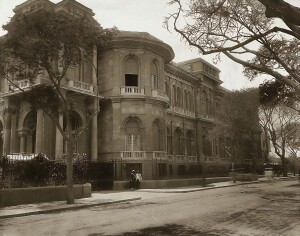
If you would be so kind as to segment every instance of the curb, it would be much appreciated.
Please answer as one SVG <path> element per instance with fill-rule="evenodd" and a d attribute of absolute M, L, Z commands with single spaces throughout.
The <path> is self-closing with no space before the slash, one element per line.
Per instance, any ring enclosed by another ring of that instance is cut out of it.
<path fill-rule="evenodd" d="M 138 198 L 133 198 L 120 200 L 110 201 L 94 203 L 89 204 L 75 205 L 60 207 L 55 208 L 51 209 L 34 211 L 26 212 L 22 213 L 18 213 L 9 215 L 0 215 L 0 219 L 5 219 L 17 217 L 27 216 L 32 215 L 36 215 L 50 213 L 54 213 L 58 212 L 74 210 L 79 209 L 87 208 L 95 206 L 109 205 L 110 204 L 127 202 L 139 200 L 141 200 L 141 197 L 136 197 Z"/>
<path fill-rule="evenodd" d="M 167 191 L 163 190 L 159 191 L 154 191 L 148 190 L 150 191 L 145 191 L 141 190 L 140 192 L 144 192 L 161 193 L 186 193 L 202 191 L 221 188 L 233 187 L 241 185 L 251 184 L 255 184 L 267 182 L 282 181 L 287 181 L 295 178 L 294 176 L 292 177 L 283 177 L 276 179 L 275 178 L 271 179 L 261 180 L 257 180 L 249 182 L 231 183 L 233 184 L 221 186 L 205 187 L 200 188 L 196 189 L 186 190 L 175 190 Z"/>

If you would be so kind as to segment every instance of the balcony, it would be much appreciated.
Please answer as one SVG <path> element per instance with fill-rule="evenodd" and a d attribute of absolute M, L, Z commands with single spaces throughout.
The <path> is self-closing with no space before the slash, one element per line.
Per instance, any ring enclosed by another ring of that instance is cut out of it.
<path fill-rule="evenodd" d="M 5 92 L 12 93 L 19 92 L 23 92 L 21 91 L 27 90 L 31 87 L 38 84 L 42 84 L 42 80 L 44 80 L 40 77 L 39 77 L 34 80 L 30 79 L 25 79 L 17 81 L 13 81 L 13 83 L 12 85 L 9 81 L 8 83 L 6 89 L 5 87 Z"/>
<path fill-rule="evenodd" d="M 161 100 L 165 100 L 163 101 L 169 102 L 169 97 L 165 94 L 156 90 L 152 90 L 152 97 L 157 98 Z"/>
<path fill-rule="evenodd" d="M 186 156 L 184 155 L 176 155 L 175 158 L 175 162 L 181 163 L 185 163 L 186 161 Z"/>
<path fill-rule="evenodd" d="M 189 116 L 191 117 L 195 117 L 195 112 L 193 111 L 183 109 L 185 108 L 175 106 L 171 106 L 168 110 L 169 111 L 183 115 Z"/>
<path fill-rule="evenodd" d="M 215 121 L 215 119 L 213 115 L 203 114 L 199 114 L 199 118 L 207 121 L 211 121 L 211 122 Z"/>
<path fill-rule="evenodd" d="M 68 80 L 68 87 L 74 90 L 81 92 L 95 94 L 96 90 L 96 87 L 94 85 L 80 81 Z"/>
<path fill-rule="evenodd" d="M 126 87 L 122 87 L 120 92 L 122 96 L 123 95 L 145 95 L 145 92 L 144 88 L 135 87 L 131 87 L 127 86 Z"/>
<path fill-rule="evenodd" d="M 168 158 L 168 156 L 166 152 L 160 151 L 153 151 L 153 160 L 167 160 Z"/>
<path fill-rule="evenodd" d="M 124 151 L 120 153 L 121 157 L 121 159 L 126 160 L 145 160 L 146 158 L 146 152 L 144 151 Z"/>
<path fill-rule="evenodd" d="M 197 157 L 198 156 L 187 156 L 187 162 L 190 163 L 197 163 L 198 162 Z"/>

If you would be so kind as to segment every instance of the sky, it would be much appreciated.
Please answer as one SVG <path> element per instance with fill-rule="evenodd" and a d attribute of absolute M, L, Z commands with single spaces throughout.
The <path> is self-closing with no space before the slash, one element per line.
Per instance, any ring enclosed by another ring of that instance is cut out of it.
<path fill-rule="evenodd" d="M 135 31 L 147 32 L 168 44 L 173 48 L 175 55 L 174 62 L 178 62 L 200 57 L 212 63 L 212 56 L 204 56 L 199 54 L 197 50 L 193 49 L 183 42 L 175 32 L 170 32 L 163 28 L 163 18 L 173 11 L 167 4 L 167 0 L 77 0 L 78 2 L 93 10 L 95 19 L 105 28 L 109 28 L 115 26 L 120 30 Z M 243 68 L 241 66 L 222 56 L 222 60 L 217 64 L 213 64 L 221 70 L 220 78 L 223 82 L 222 86 L 228 89 L 233 90 L 241 89 L 251 87 L 256 87 L 263 82 L 263 79 L 255 79 L 254 81 L 250 81 L 242 74 Z M 0 25 L 7 23 L 13 15 L 13 8 L 16 6 L 26 1 L 24 0 L 0 0 Z M 0 36 L 6 33 L 1 28 L 0 29 Z M 50 0 L 55 3 L 60 2 L 60 0 Z M 300 0 L 290 0 L 296 2 Z"/>

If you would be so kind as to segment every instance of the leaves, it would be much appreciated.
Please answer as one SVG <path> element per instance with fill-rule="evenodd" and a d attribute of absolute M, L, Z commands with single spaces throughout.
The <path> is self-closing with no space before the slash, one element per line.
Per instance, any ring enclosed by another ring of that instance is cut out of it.
<path fill-rule="evenodd" d="M 28 92 L 24 94 L 24 99 L 29 102 L 33 108 L 33 109 L 37 110 L 41 109 L 49 111 L 51 113 L 57 113 L 60 108 L 62 108 L 63 104 L 61 99 L 59 95 L 52 85 L 34 85 Z"/>
<path fill-rule="evenodd" d="M 185 5 L 179 0 L 173 0 L 168 3 L 176 6 L 177 10 L 169 15 L 165 20 L 165 27 L 169 30 L 169 24 L 173 26 L 174 30 L 186 41 L 192 46 L 197 48 L 201 54 L 206 55 L 207 54 L 222 53 L 232 60 L 244 66 L 244 73 L 249 79 L 253 79 L 261 75 L 267 75 L 278 80 L 283 82 L 300 93 L 300 76 L 299 72 L 300 56 L 300 28 L 296 25 L 291 26 L 288 22 L 285 10 L 289 9 L 294 16 L 290 19 L 295 20 L 300 19 L 299 8 L 293 6 L 288 4 L 288 9 L 285 1 L 241 0 L 191 0 Z M 266 10 L 265 5 L 277 5 L 276 12 L 276 16 L 281 17 L 287 23 L 287 27 L 279 25 L 273 18 L 268 18 L 265 14 Z"/>
<path fill-rule="evenodd" d="M 259 96 L 260 102 L 262 105 L 269 106 L 275 106 L 282 103 L 288 106 L 292 106 L 299 101 L 299 96 L 297 92 L 292 88 L 288 86 L 284 83 L 280 81 L 274 80 L 270 80 L 272 81 L 267 81 L 259 86 Z"/>

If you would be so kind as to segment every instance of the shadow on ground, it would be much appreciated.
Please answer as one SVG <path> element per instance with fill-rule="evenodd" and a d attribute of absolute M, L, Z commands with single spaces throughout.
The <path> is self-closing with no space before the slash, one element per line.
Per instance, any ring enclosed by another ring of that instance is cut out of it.
<path fill-rule="evenodd" d="M 156 227 L 151 227 L 142 229 L 138 231 L 122 233 L 123 234 L 116 234 L 113 236 L 171 236 L 175 235 L 186 236 L 220 236 L 225 234 L 224 230 L 220 231 L 215 230 L 201 231 L 197 231 L 193 229 L 187 228 L 185 226 L 174 224 L 167 224 L 167 225 Z M 94 234 L 89 234 L 89 236 L 101 236 L 105 234 L 101 234 L 93 233 Z"/>

